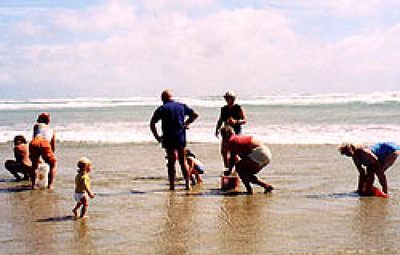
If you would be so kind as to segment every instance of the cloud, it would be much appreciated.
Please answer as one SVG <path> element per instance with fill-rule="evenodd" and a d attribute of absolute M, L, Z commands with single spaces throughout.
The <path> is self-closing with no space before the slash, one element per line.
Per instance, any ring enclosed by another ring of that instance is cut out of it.
<path fill-rule="evenodd" d="M 212 1 L 146 1 L 146 8 L 156 5 L 161 12 L 152 13 L 140 11 L 143 5 L 126 1 L 108 1 L 100 5 L 81 10 L 58 10 L 46 13 L 46 22 L 42 22 L 45 17 L 25 23 L 20 21 L 15 25 L 22 31 L 26 28 L 26 34 L 42 34 L 32 29 L 47 24 L 48 31 L 58 30 L 59 39 L 43 37 L 41 42 L 30 45 L 0 45 L 2 56 L 0 60 L 0 86 L 9 87 L 24 84 L 23 89 L 17 92 L 29 96 L 35 91 L 41 91 L 40 95 L 61 97 L 68 96 L 130 96 L 138 94 L 153 95 L 167 87 L 181 94 L 214 95 L 231 88 L 243 95 L 259 95 L 271 93 L 301 93 L 363 91 L 398 88 L 398 67 L 400 63 L 399 34 L 400 24 L 379 30 L 358 32 L 332 42 L 321 41 L 318 37 L 302 35 L 296 32 L 293 19 L 287 12 L 269 8 L 221 8 L 199 17 L 183 11 L 192 8 L 208 8 L 216 3 Z M 65 34 L 74 34 L 74 40 L 64 40 Z"/>
<path fill-rule="evenodd" d="M 114 31 L 118 31 L 121 29 L 127 29 L 131 27 L 135 24 L 136 20 L 135 14 L 136 12 L 135 6 L 128 1 L 119 0 L 117 1 L 106 1 L 102 5 L 90 7 L 84 10 L 64 11 L 59 11 L 52 15 L 53 25 L 56 29 L 63 29 L 70 32 L 81 33 L 87 33 L 85 32 L 94 33 L 98 32 L 105 33 Z"/>

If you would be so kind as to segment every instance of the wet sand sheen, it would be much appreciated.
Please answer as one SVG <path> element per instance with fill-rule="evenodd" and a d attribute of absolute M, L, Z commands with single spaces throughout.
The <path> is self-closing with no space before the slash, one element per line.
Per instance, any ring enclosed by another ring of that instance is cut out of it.
<path fill-rule="evenodd" d="M 189 144 L 191 148 L 206 165 L 207 169 L 203 185 L 189 192 L 185 192 L 181 182 L 174 193 L 168 191 L 163 151 L 154 144 L 88 144 L 64 143 L 59 145 L 57 155 L 61 161 L 55 191 L 41 190 L 33 192 L 22 186 L 28 184 L 3 181 L 12 177 L 4 171 L 0 173 L 0 201 L 2 208 L 0 215 L 1 222 L 0 239 L 2 254 L 24 254 L 31 252 L 42 254 L 64 254 L 69 253 L 92 254 L 266 254 L 302 253 L 323 254 L 357 253 L 362 254 L 399 254 L 398 234 L 398 223 L 400 219 L 398 162 L 388 174 L 391 199 L 359 198 L 352 192 L 356 185 L 356 171 L 349 160 L 337 154 L 334 146 L 271 146 L 274 161 L 259 175 L 277 188 L 273 193 L 265 195 L 261 188 L 255 188 L 255 194 L 251 196 L 242 194 L 228 196 L 219 191 L 219 177 L 222 165 L 219 156 L 219 147 L 215 144 Z M 73 191 L 76 160 L 85 154 L 94 161 L 95 168 L 91 174 L 93 191 L 97 193 L 97 197 L 90 201 L 88 219 L 75 220 L 70 217 L 73 204 Z M 11 145 L 0 145 L 1 160 L 11 156 Z"/>

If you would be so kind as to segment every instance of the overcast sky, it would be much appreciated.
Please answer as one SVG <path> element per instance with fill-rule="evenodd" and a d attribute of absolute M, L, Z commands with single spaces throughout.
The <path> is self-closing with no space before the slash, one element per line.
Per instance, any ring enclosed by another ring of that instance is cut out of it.
<path fill-rule="evenodd" d="M 400 91 L 400 1 L 396 0 L 186 0 L 119 0 L 111 1 L 89 0 L 54 1 L 50 0 L 1 0 L 0 5 L 0 98 L 42 98 L 156 96 L 165 88 L 170 88 L 178 95 L 219 95 L 229 88 L 242 95 L 278 95 L 296 93 L 367 93 L 375 91 Z"/>

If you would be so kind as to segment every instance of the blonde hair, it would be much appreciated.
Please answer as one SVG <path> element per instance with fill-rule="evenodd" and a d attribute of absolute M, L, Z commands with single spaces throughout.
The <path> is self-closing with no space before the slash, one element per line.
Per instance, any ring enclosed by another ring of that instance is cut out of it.
<path fill-rule="evenodd" d="M 86 157 L 81 157 L 78 161 L 77 165 L 79 169 L 85 169 L 87 165 L 91 165 L 92 164 L 90 160 L 91 159 L 89 159 Z"/>
<path fill-rule="evenodd" d="M 347 154 L 350 150 L 350 148 L 354 147 L 354 144 L 346 142 L 344 143 L 343 143 L 340 145 L 339 146 L 337 149 L 341 154 Z"/>

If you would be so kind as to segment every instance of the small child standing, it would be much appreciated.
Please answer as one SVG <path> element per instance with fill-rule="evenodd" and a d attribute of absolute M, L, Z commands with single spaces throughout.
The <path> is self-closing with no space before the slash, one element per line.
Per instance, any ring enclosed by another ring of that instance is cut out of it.
<path fill-rule="evenodd" d="M 88 175 L 91 169 L 92 165 L 90 160 L 86 157 L 82 157 L 78 162 L 77 167 L 78 165 L 78 172 L 75 178 L 75 199 L 77 203 L 72 212 L 74 213 L 75 217 L 79 218 L 78 213 L 78 209 L 82 206 L 80 217 L 84 218 L 87 211 L 88 205 L 88 195 L 90 198 L 94 198 L 94 194 L 90 191 L 90 179 Z"/>

